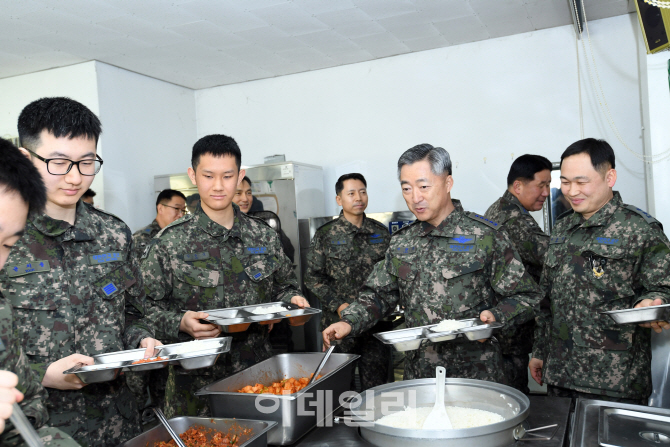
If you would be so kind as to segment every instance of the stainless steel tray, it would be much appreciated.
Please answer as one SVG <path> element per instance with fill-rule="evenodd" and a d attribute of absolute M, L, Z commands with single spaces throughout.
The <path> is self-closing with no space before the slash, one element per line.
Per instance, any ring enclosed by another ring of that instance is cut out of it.
<path fill-rule="evenodd" d="M 234 444 L 239 447 L 267 447 L 267 432 L 273 428 L 277 422 L 241 419 L 187 417 L 183 416 L 170 419 L 169 422 L 174 431 L 180 434 L 186 431 L 192 426 L 198 425 L 213 429 L 227 434 L 231 428 L 236 425 L 243 429 L 250 429 L 253 431 L 247 436 L 240 437 L 241 444 Z M 154 444 L 162 441 L 167 442 L 171 440 L 170 436 L 165 428 L 161 424 L 130 440 L 118 447 L 152 447 Z"/>
<path fill-rule="evenodd" d="M 280 302 L 267 303 L 229 308 L 208 310 L 201 311 L 210 314 L 206 321 L 220 326 L 224 332 L 230 333 L 243 331 L 247 330 L 250 324 L 254 323 L 267 324 L 281 321 L 279 320 L 289 318 L 289 324 L 293 326 L 300 326 L 305 324 L 313 315 L 321 313 L 320 309 L 310 308 L 299 308 L 294 305 Z M 283 306 L 286 310 L 281 312 L 277 312 L 265 314 L 254 314 L 252 310 L 269 306 Z"/>
<path fill-rule="evenodd" d="M 670 444 L 670 416 L 659 415 L 617 408 L 600 407 L 600 411 L 598 439 L 601 446 L 606 447 L 643 447 L 651 445 Z"/>
<path fill-rule="evenodd" d="M 393 345 L 396 351 L 402 352 L 406 351 L 419 349 L 423 341 L 427 340 L 434 343 L 453 340 L 460 336 L 464 336 L 471 340 L 478 340 L 490 338 L 494 332 L 503 326 L 501 323 L 481 324 L 478 318 L 459 320 L 469 325 L 460 329 L 446 332 L 435 332 L 430 330 L 438 325 L 437 324 L 384 332 L 374 334 L 374 336 L 385 344 Z"/>
<path fill-rule="evenodd" d="M 662 320 L 667 321 L 670 316 L 670 304 L 666 304 L 664 305 L 652 306 L 633 309 L 627 309 L 601 312 L 601 314 L 605 314 L 609 316 L 618 324 L 638 324 Z"/>
<path fill-rule="evenodd" d="M 268 444 L 285 445 L 294 443 L 315 426 L 328 418 L 341 404 L 340 397 L 350 389 L 351 375 L 355 361 L 360 356 L 351 354 L 332 354 L 324 366 L 321 378 L 298 392 L 290 395 L 250 394 L 235 392 L 245 386 L 257 383 L 267 384 L 290 377 L 308 377 L 316 368 L 323 357 L 323 353 L 291 353 L 277 355 L 238 373 L 209 385 L 199 390 L 194 394 L 208 397 L 212 416 L 221 417 L 268 420 L 280 423 L 268 433 Z"/>
<path fill-rule="evenodd" d="M 203 368 L 213 365 L 217 360 L 220 354 L 228 352 L 231 346 L 232 337 L 217 338 L 199 341 L 197 345 L 200 349 L 185 353 L 177 353 L 180 347 L 186 345 L 190 342 L 172 344 L 160 346 L 156 348 L 159 352 L 156 357 L 165 359 L 150 362 L 133 364 L 133 362 L 143 359 L 145 350 L 144 348 L 101 354 L 93 356 L 95 363 L 91 365 L 84 365 L 80 364 L 63 372 L 65 374 L 74 374 L 86 384 L 110 381 L 115 380 L 121 371 L 144 371 L 163 368 L 170 364 L 177 364 L 188 370 Z"/>

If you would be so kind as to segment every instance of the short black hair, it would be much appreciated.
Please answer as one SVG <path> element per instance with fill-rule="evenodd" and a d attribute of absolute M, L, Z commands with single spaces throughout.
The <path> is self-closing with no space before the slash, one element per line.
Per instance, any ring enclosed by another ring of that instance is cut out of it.
<path fill-rule="evenodd" d="M 344 182 L 347 180 L 360 180 L 367 188 L 367 183 L 363 175 L 359 173 L 351 173 L 340 176 L 335 185 L 336 195 L 340 194 L 344 187 Z"/>
<path fill-rule="evenodd" d="M 250 189 L 251 188 L 253 184 L 249 177 L 245 175 L 246 176 L 242 179 L 243 183 L 245 180 L 249 185 Z"/>
<path fill-rule="evenodd" d="M 513 185 L 516 180 L 520 180 L 526 182 L 534 180 L 535 174 L 544 170 L 552 171 L 552 163 L 545 157 L 539 155 L 525 154 L 515 159 L 513 162 L 507 177 L 507 183 L 508 187 Z"/>
<path fill-rule="evenodd" d="M 571 156 L 583 153 L 588 154 L 594 169 L 604 175 L 608 169 L 615 169 L 615 157 L 613 149 L 605 140 L 592 138 L 586 138 L 578 141 L 572 144 L 565 150 L 561 156 L 561 166 L 564 159 Z"/>
<path fill-rule="evenodd" d="M 215 157 L 220 157 L 228 155 L 234 157 L 239 172 L 241 165 L 241 153 L 238 145 L 233 138 L 225 135 L 217 134 L 204 136 L 196 142 L 193 147 L 191 161 L 192 167 L 195 171 L 202 155 L 209 154 Z"/>
<path fill-rule="evenodd" d="M 97 194 L 95 191 L 89 188 L 82 196 L 82 198 L 92 197 L 90 198 L 92 198 L 96 196 Z"/>
<path fill-rule="evenodd" d="M 187 205 L 189 206 L 196 201 L 199 201 L 200 199 L 200 195 L 197 193 L 191 195 L 186 198 Z"/>
<path fill-rule="evenodd" d="M 70 139 L 82 137 L 95 140 L 96 146 L 102 130 L 101 122 L 93 112 L 81 103 L 66 97 L 49 97 L 33 101 L 25 107 L 19 115 L 18 124 L 19 140 L 22 147 L 33 150 L 37 149 L 40 144 L 40 133 L 45 130 L 57 138 L 66 137 Z"/>
<path fill-rule="evenodd" d="M 23 200 L 28 204 L 30 213 L 43 211 L 47 199 L 45 186 L 41 176 L 37 169 L 26 156 L 19 151 L 12 143 L 4 139 L 0 138 L 0 190 L 19 194 Z"/>
<path fill-rule="evenodd" d="M 170 201 L 174 196 L 178 196 L 182 198 L 186 201 L 186 197 L 182 192 L 172 189 L 165 189 L 160 192 L 156 200 L 156 206 L 162 203 L 164 204 Z"/>

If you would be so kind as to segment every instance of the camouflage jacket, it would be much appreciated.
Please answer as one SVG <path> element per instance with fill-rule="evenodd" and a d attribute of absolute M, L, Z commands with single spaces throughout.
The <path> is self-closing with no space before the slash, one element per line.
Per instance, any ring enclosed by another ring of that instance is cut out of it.
<path fill-rule="evenodd" d="M 307 257 L 307 270 L 304 281 L 305 285 L 321 303 L 322 310 L 322 328 L 340 320 L 337 314 L 338 307 L 345 303 L 352 303 L 376 263 L 384 258 L 390 239 L 389 229 L 376 220 L 365 217 L 360 229 L 349 222 L 341 212 L 339 218 L 327 223 L 319 228 L 313 237 Z"/>
<path fill-rule="evenodd" d="M 0 294 L 0 370 L 6 370 L 15 373 L 19 379 L 17 389 L 24 393 L 24 399 L 20 404 L 22 411 L 33 423 L 34 427 L 39 428 L 48 420 L 48 414 L 44 401 L 46 397 L 46 393 L 35 372 L 31 369 L 28 361 L 21 348 L 19 329 L 13 322 L 12 307 L 8 300 Z M 0 437 L 0 445 L 6 445 L 8 438 L 20 437 L 8 419 L 5 430 Z"/>
<path fill-rule="evenodd" d="M 119 219 L 80 201 L 77 205 L 74 225 L 51 218 L 44 214 L 34 214 L 29 217 L 24 236 L 14 245 L 0 278 L 4 294 L 12 303 L 24 351 L 41 381 L 50 363 L 75 353 L 91 356 L 137 347 L 141 339 L 154 336 L 143 318 L 145 301 L 138 262 L 132 255 L 132 242 L 130 229 Z M 100 439 L 109 439 L 110 446 L 119 441 L 125 423 L 135 424 L 137 415 L 126 409 L 126 402 L 120 397 L 124 382 L 120 379 L 114 382 L 90 385 L 79 391 L 66 391 L 50 389 L 47 403 L 53 424 L 67 432 L 84 445 L 94 439 L 98 445 L 105 445 Z M 114 414 L 124 413 L 123 422 L 95 420 L 92 414 L 99 414 L 100 408 L 114 409 L 115 404 L 119 409 Z M 91 393 L 97 394 L 95 400 L 90 398 Z"/>
<path fill-rule="evenodd" d="M 573 213 L 558 221 L 552 234 L 540 285 L 543 292 L 550 300 L 550 309 L 544 310 L 538 319 L 533 356 L 544 361 L 544 381 L 549 384 L 582 392 L 633 399 L 647 398 L 651 391 L 650 362 L 650 330 L 636 325 L 618 325 L 608 316 L 599 312 L 632 308 L 639 300 L 661 298 L 665 303 L 670 295 L 670 278 L 667 273 L 670 257 L 669 242 L 660 225 L 653 217 L 633 206 L 624 204 L 616 191 L 613 198 L 587 221 L 579 213 Z"/>
<path fill-rule="evenodd" d="M 526 270 L 537 283 L 539 283 L 545 256 L 549 243 L 549 236 L 543 232 L 535 220 L 514 195 L 506 190 L 502 197 L 492 204 L 485 213 L 485 217 L 500 224 L 519 254 Z M 529 354 L 532 350 L 534 326 L 534 321 L 531 321 L 505 332 L 498 338 L 501 344 L 503 354 L 518 355 Z"/>
<path fill-rule="evenodd" d="M 482 310 L 490 309 L 497 321 L 507 325 L 518 325 L 533 318 L 540 296 L 538 287 L 525 270 L 521 261 L 505 233 L 498 231 L 499 225 L 477 214 L 463 211 L 458 201 L 454 200 L 455 210 L 437 227 L 419 221 L 396 232 L 386 253 L 385 260 L 376 264 L 357 300 L 342 312 L 343 320 L 351 324 L 354 336 L 371 327 L 377 321 L 392 311 L 397 304 L 404 306 L 407 328 L 436 323 L 444 319 L 478 318 Z M 469 343 L 468 349 L 478 349 L 479 343 L 464 342 L 459 339 L 445 343 L 445 360 L 449 355 L 448 347 L 456 344 Z M 433 348 L 422 345 L 420 355 Z"/>
<path fill-rule="evenodd" d="M 240 212 L 238 206 L 233 204 L 235 215 L 234 224 L 230 230 L 212 221 L 199 206 L 192 215 L 187 215 L 167 226 L 153 239 L 142 262 L 142 272 L 150 309 L 148 318 L 154 323 L 158 337 L 165 342 L 190 341 L 191 336 L 178 330 L 185 310 L 200 311 L 279 301 L 289 302 L 293 296 L 301 294 L 291 262 L 283 252 L 277 233 L 261 220 L 250 217 Z M 253 364 L 268 355 L 267 327 L 253 323 L 247 331 L 233 334 L 233 343 L 230 354 L 219 358 L 218 368 L 208 368 L 190 371 L 176 370 L 184 374 L 223 376 L 246 364 Z M 234 359 L 230 364 L 230 357 L 244 354 L 248 358 Z"/>
<path fill-rule="evenodd" d="M 134 252 L 136 259 L 140 260 L 144 252 L 151 240 L 161 229 L 159 225 L 155 219 L 151 224 L 135 232 L 132 237 L 133 239 Z"/>

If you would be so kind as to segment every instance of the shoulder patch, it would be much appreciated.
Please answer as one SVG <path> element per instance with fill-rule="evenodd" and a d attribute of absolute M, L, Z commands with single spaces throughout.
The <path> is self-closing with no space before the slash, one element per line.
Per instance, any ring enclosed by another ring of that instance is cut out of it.
<path fill-rule="evenodd" d="M 465 212 L 465 215 L 471 219 L 477 221 L 486 225 L 494 229 L 498 230 L 502 227 L 501 226 L 500 224 L 489 219 L 483 216 L 473 212 Z"/>
<path fill-rule="evenodd" d="M 152 229 L 150 228 L 145 228 L 143 231 L 148 234 L 149 233 L 151 233 Z"/>
<path fill-rule="evenodd" d="M 633 205 L 624 205 L 624 208 L 635 213 L 639 215 L 649 224 L 658 223 L 660 224 L 660 222 L 648 213 L 637 207 Z"/>

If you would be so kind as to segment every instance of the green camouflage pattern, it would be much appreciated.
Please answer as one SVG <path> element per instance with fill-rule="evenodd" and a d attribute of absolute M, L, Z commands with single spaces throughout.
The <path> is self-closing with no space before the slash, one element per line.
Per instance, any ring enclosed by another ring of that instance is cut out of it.
<path fill-rule="evenodd" d="M 589 219 L 585 220 L 580 213 L 571 213 L 557 222 L 552 234 L 540 286 L 550 305 L 538 316 L 533 356 L 543 361 L 543 379 L 547 384 L 584 393 L 627 399 L 646 399 L 651 391 L 651 364 L 650 329 L 634 325 L 618 325 L 608 316 L 599 313 L 603 311 L 630 309 L 641 300 L 661 298 L 666 303 L 670 294 L 670 279 L 668 272 L 670 253 L 669 242 L 659 223 L 645 212 L 624 204 L 618 192 L 614 192 L 614 197 Z"/>
<path fill-rule="evenodd" d="M 134 233 L 133 233 L 132 237 L 133 239 L 134 253 L 137 259 L 141 259 L 144 252 L 151 241 L 155 235 L 159 233 L 161 229 L 159 225 L 155 219 L 154 219 L 152 223 L 147 226 L 142 228 Z"/>
<path fill-rule="evenodd" d="M 74 226 L 40 213 L 29 216 L 24 236 L 15 244 L 0 277 L 3 292 L 12 305 L 23 350 L 41 382 L 50 363 L 75 353 L 91 356 L 138 347 L 140 340 L 154 335 L 143 319 L 145 300 L 138 263 L 132 255 L 131 230 L 119 219 L 80 201 L 77 206 Z M 49 389 L 47 404 L 51 425 L 62 430 L 84 446 L 113 446 L 141 433 L 137 408 L 122 376 L 113 382 L 89 385 L 78 391 Z"/>
<path fill-rule="evenodd" d="M 437 227 L 419 221 L 396 232 L 393 236 L 384 261 L 376 264 L 356 302 L 343 311 L 343 320 L 351 324 L 354 336 L 370 328 L 374 323 L 388 314 L 399 304 L 404 307 L 407 328 L 437 323 L 444 319 L 458 319 L 477 318 L 483 310 L 489 309 L 498 321 L 507 326 L 519 325 L 533 318 L 540 296 L 538 287 L 524 268 L 518 254 L 504 232 L 497 230 L 500 225 L 474 213 L 464 212 L 458 201 L 454 200 L 455 210 Z M 472 342 L 462 337 L 452 341 L 434 344 L 425 343 L 418 350 L 406 352 L 405 379 L 435 377 L 435 366 L 446 367 L 448 377 L 459 377 L 504 382 L 500 346 L 494 338 L 483 343 Z"/>
<path fill-rule="evenodd" d="M 545 256 L 549 243 L 549 237 L 540 227 L 536 221 L 511 192 L 505 191 L 502 197 L 492 204 L 485 213 L 485 217 L 499 223 L 515 247 L 527 271 L 535 281 L 539 283 Z M 528 355 L 532 350 L 535 325 L 534 319 L 504 332 L 497 336 L 501 346 L 507 379 L 510 385 L 525 393 L 529 393 L 528 382 Z"/>
<path fill-rule="evenodd" d="M 340 320 L 336 310 L 343 304 L 353 302 L 377 262 L 383 260 L 391 238 L 388 228 L 376 220 L 365 217 L 360 229 L 348 221 L 341 212 L 339 218 L 327 223 L 319 228 L 313 237 L 307 257 L 307 269 L 304 279 L 305 287 L 321 302 L 322 314 L 321 322 L 323 329 Z M 361 354 L 358 365 L 363 390 L 387 383 L 390 351 L 385 345 L 371 335 L 371 331 L 365 331 L 360 337 L 345 340 L 337 347 L 337 352 Z"/>
<path fill-rule="evenodd" d="M 281 301 L 289 303 L 292 297 L 301 294 L 291 262 L 283 252 L 277 233 L 261 220 L 245 215 L 233 204 L 235 216 L 231 230 L 213 222 L 199 206 L 194 214 L 185 216 L 164 228 L 153 240 L 142 262 L 142 272 L 150 310 L 147 317 L 152 323 L 160 340 L 167 343 L 193 340 L 191 336 L 178 330 L 184 310 L 199 311 Z M 230 353 L 220 356 L 216 364 L 209 368 L 187 371 L 179 367 L 171 367 L 165 397 L 166 416 L 204 414 L 199 410 L 207 401 L 192 395 L 203 382 L 211 383 L 242 370 L 272 356 L 266 325 L 252 324 L 247 331 L 234 334 Z M 191 378 L 172 378 L 173 375 L 185 375 Z M 180 383 L 180 390 L 171 384 Z"/>

